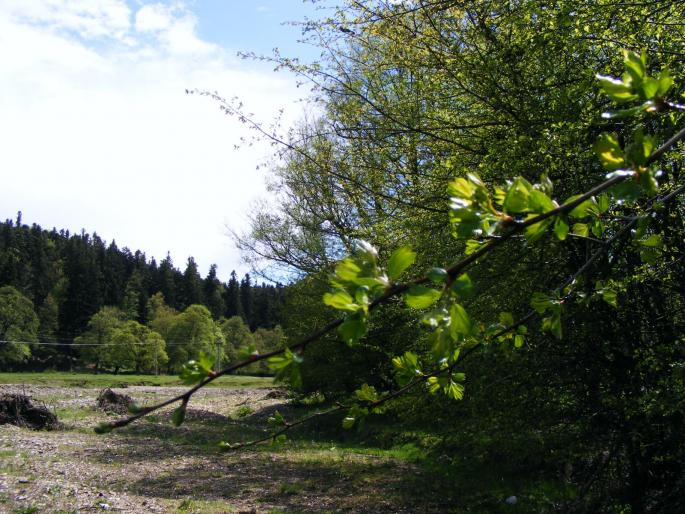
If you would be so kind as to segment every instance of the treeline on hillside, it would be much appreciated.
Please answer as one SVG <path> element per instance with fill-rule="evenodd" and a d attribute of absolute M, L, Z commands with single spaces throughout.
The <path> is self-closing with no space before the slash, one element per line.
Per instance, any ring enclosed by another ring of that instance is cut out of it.
<path fill-rule="evenodd" d="M 247 273 L 240 281 L 234 271 L 226 284 L 218 279 L 216 265 L 212 265 L 206 277 L 201 278 L 194 259 L 189 257 L 184 271 L 177 270 L 168 254 L 159 264 L 154 258 L 148 260 L 143 252 L 119 249 L 114 241 L 108 244 L 96 234 L 72 234 L 64 230 L 45 230 L 35 223 L 31 226 L 22 224 L 20 212 L 16 220 L 7 220 L 0 225 L 0 286 L 4 290 L 2 311 L 11 318 L 17 308 L 21 311 L 30 310 L 22 319 L 28 324 L 13 334 L 10 323 L 4 323 L 0 341 L 33 341 L 33 348 L 17 354 L 5 347 L 17 343 L 0 343 L 2 364 L 23 362 L 28 367 L 67 367 L 79 360 L 87 364 L 72 345 L 90 330 L 93 317 L 108 306 L 116 319 L 142 327 L 154 324 L 156 310 L 161 305 L 175 316 L 191 311 L 200 312 L 207 326 L 210 322 L 218 325 L 235 317 L 250 334 L 256 331 L 273 329 L 280 324 L 285 288 L 279 284 L 255 284 Z M 216 336 L 208 342 L 214 351 Z M 15 296 L 14 292 L 26 299 L 27 303 Z M 223 349 L 226 356 L 234 350 Z M 170 363 L 176 365 L 176 359 L 171 358 Z M 192 350 L 188 355 L 197 356 Z"/>

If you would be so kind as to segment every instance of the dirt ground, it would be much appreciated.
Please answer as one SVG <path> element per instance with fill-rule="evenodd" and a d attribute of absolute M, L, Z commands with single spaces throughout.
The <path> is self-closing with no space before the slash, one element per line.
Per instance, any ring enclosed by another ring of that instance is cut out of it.
<path fill-rule="evenodd" d="M 91 429 L 100 422 L 117 418 L 95 409 L 99 389 L 0 385 L 0 392 L 21 392 L 43 402 L 58 415 L 64 427 L 51 431 L 38 431 L 7 425 L 0 426 L 0 512 L 21 514 L 40 513 L 73 513 L 106 511 L 132 513 L 194 512 L 198 513 L 375 512 L 441 512 L 440 505 L 426 506 L 432 500 L 417 497 L 414 486 L 421 473 L 406 462 L 381 455 L 338 448 L 331 443 L 294 439 L 279 446 L 262 446 L 249 450 L 222 452 L 216 447 L 219 440 L 235 441 L 246 440 L 266 433 L 268 417 L 276 410 L 287 416 L 293 414 L 293 408 L 278 390 L 210 388 L 199 391 L 190 403 L 186 423 L 177 429 L 169 423 L 170 410 L 152 415 L 124 429 L 98 436 Z M 131 396 L 142 406 L 177 394 L 181 388 L 136 386 L 115 390 Z"/>

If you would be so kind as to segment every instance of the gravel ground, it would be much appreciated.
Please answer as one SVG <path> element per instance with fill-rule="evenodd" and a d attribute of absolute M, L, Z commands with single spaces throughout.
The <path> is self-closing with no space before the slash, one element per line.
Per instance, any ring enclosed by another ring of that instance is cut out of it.
<path fill-rule="evenodd" d="M 278 390 L 209 388 L 199 391 L 190 403 L 185 424 L 177 429 L 169 424 L 169 409 L 108 435 L 95 435 L 91 428 L 101 421 L 116 418 L 94 409 L 98 389 L 0 385 L 0 392 L 20 392 L 42 402 L 57 413 L 64 426 L 59 430 L 37 431 L 6 425 L 0 426 L 0 513 L 72 513 L 108 511 L 130 513 L 183 512 L 211 513 L 328 512 L 436 512 L 440 510 L 412 507 L 406 492 L 406 478 L 414 476 L 414 470 L 405 463 L 376 456 L 346 453 L 335 448 L 263 447 L 249 451 L 220 453 L 215 443 L 223 438 L 256 437 L 266 430 L 266 417 L 276 409 L 288 416 L 292 408 Z M 134 386 L 114 390 L 129 395 L 142 405 L 179 394 L 184 388 Z"/>

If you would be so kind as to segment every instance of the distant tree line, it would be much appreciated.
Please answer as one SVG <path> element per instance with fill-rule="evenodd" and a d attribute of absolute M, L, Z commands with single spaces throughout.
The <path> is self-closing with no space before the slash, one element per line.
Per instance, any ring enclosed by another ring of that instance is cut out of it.
<path fill-rule="evenodd" d="M 235 340 L 234 332 L 221 331 L 222 324 L 242 332 L 245 340 L 241 346 L 254 343 L 254 335 L 272 331 L 281 324 L 285 288 L 280 284 L 256 284 L 248 273 L 240 280 L 234 270 L 225 284 L 217 276 L 217 266 L 212 264 L 206 277 L 202 278 L 193 257 L 189 257 L 183 271 L 176 269 L 169 254 L 159 263 L 152 257 L 149 261 L 144 252 L 118 248 L 114 240 L 108 244 L 95 233 L 72 234 L 67 230 L 45 230 L 36 224 L 23 225 L 20 212 L 15 220 L 7 220 L 0 225 L 0 341 L 0 364 L 6 369 L 10 366 L 63 368 L 72 366 L 75 362 L 113 370 L 125 369 L 141 371 L 171 370 L 204 350 L 216 354 L 217 341 L 221 342 L 220 357 L 224 359 L 234 355 L 235 349 L 222 346 L 226 339 Z M 103 347 L 79 345 L 106 343 Z M 18 345 L 16 340 L 32 344 Z M 265 339 L 274 342 L 270 333 Z"/>

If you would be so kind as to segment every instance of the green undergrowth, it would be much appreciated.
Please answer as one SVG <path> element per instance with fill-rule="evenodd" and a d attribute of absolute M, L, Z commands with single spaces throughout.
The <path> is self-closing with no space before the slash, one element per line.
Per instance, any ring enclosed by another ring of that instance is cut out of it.
<path fill-rule="evenodd" d="M 180 387 L 185 385 L 176 375 L 157 375 L 100 374 L 79 372 L 20 372 L 14 373 L 6 372 L 0 374 L 0 384 L 16 384 L 39 385 L 57 387 L 72 387 L 95 388 L 139 386 L 153 386 Z M 269 377 L 237 376 L 223 376 L 212 382 L 209 387 L 227 387 L 238 388 L 242 387 L 257 388 L 267 388 L 273 386 L 273 379 Z"/>

